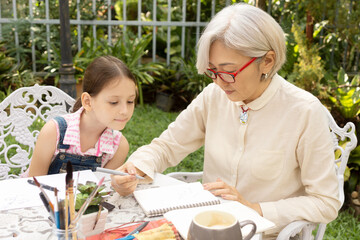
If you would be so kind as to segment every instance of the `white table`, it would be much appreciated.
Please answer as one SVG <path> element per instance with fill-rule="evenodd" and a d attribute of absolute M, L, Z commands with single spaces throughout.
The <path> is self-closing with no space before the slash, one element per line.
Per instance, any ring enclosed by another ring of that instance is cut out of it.
<path fill-rule="evenodd" d="M 4 210 L 0 211 L 0 239 L 39 240 L 46 239 L 50 236 L 52 227 L 52 222 L 48 219 L 49 215 L 44 206 L 37 207 L 29 207 L 21 209 Z M 151 218 L 147 218 L 139 205 L 133 196 L 122 197 L 115 193 L 107 201 L 115 205 L 115 209 L 110 212 L 107 218 L 106 229 L 118 226 L 124 223 L 148 220 L 156 220 L 163 217 Z M 166 176 L 161 174 L 157 174 L 152 184 L 140 184 L 137 189 L 142 189 L 157 186 L 164 186 L 178 184 L 184 184 L 183 182 Z M 106 176 L 104 183 L 110 188 L 110 179 L 109 175 L 101 173 L 96 173 L 97 177 Z M 261 239 L 261 234 L 258 234 L 251 239 L 253 240 L 257 240 Z M 12 180 L 5 180 L 11 182 Z"/>

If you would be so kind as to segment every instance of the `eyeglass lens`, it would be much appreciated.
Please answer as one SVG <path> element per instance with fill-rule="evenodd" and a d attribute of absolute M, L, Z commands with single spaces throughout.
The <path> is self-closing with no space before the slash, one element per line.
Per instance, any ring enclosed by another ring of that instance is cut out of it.
<path fill-rule="evenodd" d="M 213 71 L 209 70 L 207 70 L 205 73 L 206 75 L 214 80 L 215 80 L 218 74 L 220 78 L 224 81 L 229 82 L 233 82 L 234 80 L 232 75 L 224 73 L 219 72 L 218 71 L 216 75 Z"/>

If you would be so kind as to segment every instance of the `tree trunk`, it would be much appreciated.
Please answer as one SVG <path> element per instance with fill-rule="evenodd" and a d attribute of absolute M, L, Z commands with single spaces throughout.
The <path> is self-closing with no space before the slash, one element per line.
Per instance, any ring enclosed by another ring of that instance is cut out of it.
<path fill-rule="evenodd" d="M 308 44 L 311 45 L 313 41 L 314 24 L 314 19 L 311 14 L 310 11 L 307 11 L 307 15 L 306 28 L 306 37 L 308 41 Z"/>

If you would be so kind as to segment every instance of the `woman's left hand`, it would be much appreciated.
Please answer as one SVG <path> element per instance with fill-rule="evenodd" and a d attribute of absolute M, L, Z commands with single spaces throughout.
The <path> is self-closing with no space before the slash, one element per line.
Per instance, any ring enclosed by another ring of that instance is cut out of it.
<path fill-rule="evenodd" d="M 236 188 L 227 184 L 219 178 L 214 182 L 203 184 L 204 189 L 210 191 L 213 195 L 218 196 L 219 196 L 224 199 L 227 200 L 237 201 L 255 210 L 262 216 L 262 211 L 260 205 L 257 203 L 252 203 L 248 201 L 238 192 Z"/>

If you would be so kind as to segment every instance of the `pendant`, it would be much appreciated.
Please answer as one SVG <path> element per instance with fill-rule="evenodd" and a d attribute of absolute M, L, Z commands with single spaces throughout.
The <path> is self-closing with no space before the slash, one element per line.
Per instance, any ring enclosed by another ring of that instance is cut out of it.
<path fill-rule="evenodd" d="M 242 112 L 240 115 L 240 119 L 241 123 L 245 124 L 246 122 L 247 124 L 248 116 L 247 110 L 246 112 Z"/>
<path fill-rule="evenodd" d="M 240 114 L 240 119 L 241 123 L 246 124 L 248 119 L 248 112 L 249 108 L 248 108 L 245 110 L 242 105 L 241 108 L 242 112 Z"/>

